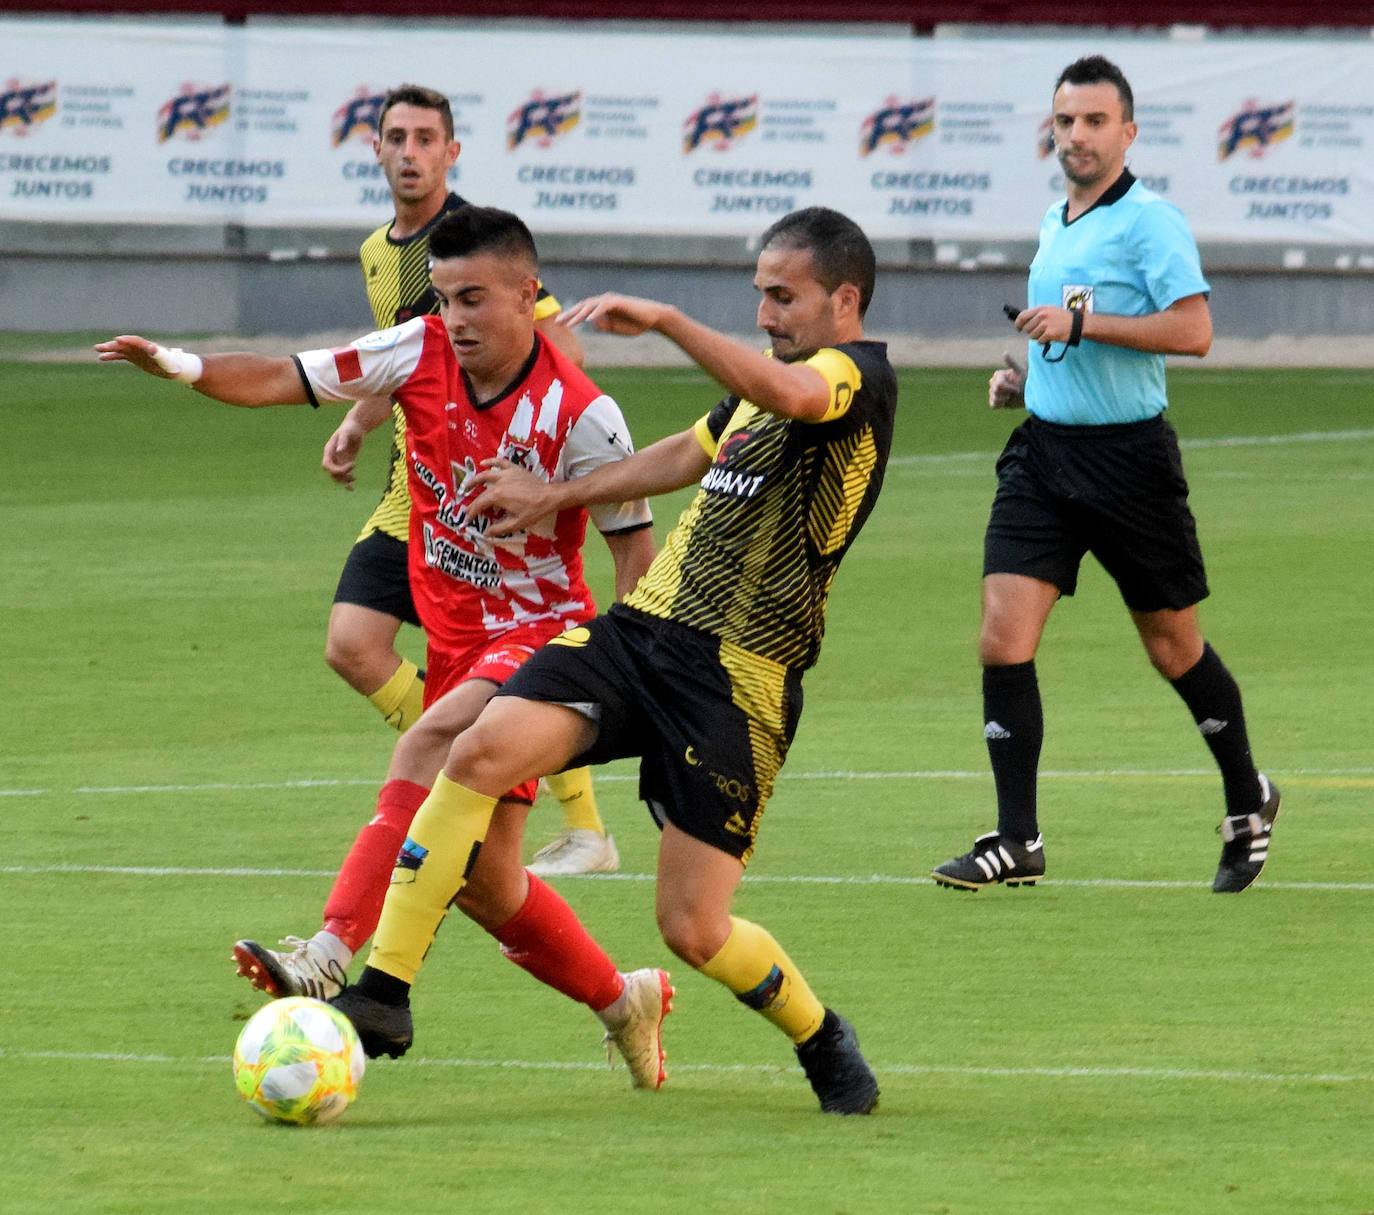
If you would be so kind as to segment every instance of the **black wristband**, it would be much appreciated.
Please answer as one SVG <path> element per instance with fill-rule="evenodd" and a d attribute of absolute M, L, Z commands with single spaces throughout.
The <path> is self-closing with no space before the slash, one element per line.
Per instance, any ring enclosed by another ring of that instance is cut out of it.
<path fill-rule="evenodd" d="M 1072 347 L 1079 345 L 1081 340 L 1084 320 L 1084 311 L 1080 308 L 1071 309 L 1071 331 L 1066 345 Z"/>

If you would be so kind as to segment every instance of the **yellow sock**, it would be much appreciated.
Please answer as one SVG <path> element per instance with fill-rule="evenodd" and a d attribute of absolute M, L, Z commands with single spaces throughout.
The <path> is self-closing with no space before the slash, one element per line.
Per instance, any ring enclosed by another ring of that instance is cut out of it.
<path fill-rule="evenodd" d="M 424 682 L 415 663 L 403 658 L 400 665 L 390 679 L 367 698 L 382 715 L 386 723 L 400 732 L 407 730 L 419 717 L 423 709 Z"/>
<path fill-rule="evenodd" d="M 545 777 L 545 783 L 561 804 L 565 828 L 589 830 L 604 835 L 605 827 L 598 810 L 589 767 L 583 767 Z"/>
<path fill-rule="evenodd" d="M 450 780 L 441 772 L 415 817 L 396 863 L 367 965 L 412 984 L 449 906 L 466 880 L 488 828 L 497 799 L 482 795 Z"/>
<path fill-rule="evenodd" d="M 767 931 L 757 924 L 732 916 L 730 936 L 715 956 L 698 968 L 701 973 L 723 984 L 743 1003 L 757 1011 L 785 1032 L 794 1043 L 802 1042 L 814 1034 L 823 1020 L 824 1008 L 792 961 Z"/>

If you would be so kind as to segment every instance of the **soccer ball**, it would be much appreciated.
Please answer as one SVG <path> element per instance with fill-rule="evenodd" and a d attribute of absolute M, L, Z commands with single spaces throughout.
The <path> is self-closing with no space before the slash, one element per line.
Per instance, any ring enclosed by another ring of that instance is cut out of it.
<path fill-rule="evenodd" d="M 334 1121 L 355 1099 L 365 1068 L 365 1056 L 354 1027 L 341 1013 L 322 1001 L 303 997 L 274 1000 L 256 1012 L 240 1031 L 233 1057 L 233 1067 L 238 1093 L 264 1118 L 286 1124 L 318 1125 Z"/>

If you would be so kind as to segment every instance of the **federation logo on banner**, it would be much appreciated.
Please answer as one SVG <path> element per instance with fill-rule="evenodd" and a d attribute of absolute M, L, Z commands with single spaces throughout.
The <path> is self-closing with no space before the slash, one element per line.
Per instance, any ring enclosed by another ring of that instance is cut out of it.
<path fill-rule="evenodd" d="M 57 80 L 33 84 L 26 84 L 14 78 L 7 80 L 0 94 L 0 131 L 8 131 L 19 137 L 27 136 L 39 124 L 52 116 L 56 111 Z"/>
<path fill-rule="evenodd" d="M 1218 130 L 1218 160 L 1223 161 L 1244 149 L 1253 158 L 1262 157 L 1277 144 L 1289 138 L 1294 132 L 1295 99 L 1283 103 L 1263 104 L 1249 98 L 1240 110 L 1221 124 Z"/>
<path fill-rule="evenodd" d="M 724 151 L 754 128 L 757 123 L 758 95 L 726 99 L 716 92 L 709 96 L 705 105 L 688 116 L 683 125 L 683 151 L 685 155 L 708 143 L 717 151 Z"/>
<path fill-rule="evenodd" d="M 331 115 L 331 146 L 337 147 L 351 140 L 371 145 L 373 137 L 377 134 L 378 121 L 386 93 L 372 90 L 365 86 L 359 86 L 351 98 Z"/>
<path fill-rule="evenodd" d="M 560 137 L 579 124 L 581 117 L 582 95 L 580 91 L 546 97 L 541 90 L 536 89 L 527 102 L 517 108 L 508 116 L 506 132 L 507 150 L 511 151 L 528 141 L 534 141 L 539 147 L 549 147 Z"/>
<path fill-rule="evenodd" d="M 904 153 L 910 144 L 930 134 L 934 130 L 935 98 L 931 97 L 901 103 L 894 95 L 885 99 L 883 107 L 866 118 L 860 129 L 860 154 L 865 157 L 884 146 L 894 155 Z"/>
<path fill-rule="evenodd" d="M 232 84 L 208 87 L 186 82 L 179 94 L 166 102 L 158 111 L 158 143 L 164 143 L 179 136 L 195 142 L 229 119 Z"/>

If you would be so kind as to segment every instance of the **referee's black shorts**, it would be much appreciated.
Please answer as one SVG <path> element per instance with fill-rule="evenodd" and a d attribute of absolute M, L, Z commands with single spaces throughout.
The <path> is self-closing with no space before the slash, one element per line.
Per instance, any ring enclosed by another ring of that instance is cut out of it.
<path fill-rule="evenodd" d="M 380 531 L 374 531 L 356 542 L 348 555 L 336 588 L 334 603 L 350 604 L 369 608 L 416 626 L 420 624 L 412 597 L 408 575 L 408 545 Z"/>
<path fill-rule="evenodd" d="M 1073 595 L 1083 554 L 1091 552 L 1117 583 L 1127 607 L 1135 611 L 1182 610 L 1207 597 L 1208 587 L 1176 434 L 1162 416 L 1136 423 L 1072 427 L 1030 418 L 1012 433 L 997 463 L 998 484 L 985 537 L 984 574 L 1005 573 L 1025 575 L 1055 585 L 1063 595 Z"/>
<path fill-rule="evenodd" d="M 597 741 L 569 764 L 570 768 L 640 756 L 640 794 L 660 825 L 666 820 L 687 834 L 747 863 L 752 853 L 761 815 L 798 724 L 802 701 L 800 674 L 755 656 L 734 652 L 717 638 L 616 604 L 608 613 L 549 642 L 514 673 L 496 694 L 570 706 L 598 724 Z"/>

